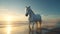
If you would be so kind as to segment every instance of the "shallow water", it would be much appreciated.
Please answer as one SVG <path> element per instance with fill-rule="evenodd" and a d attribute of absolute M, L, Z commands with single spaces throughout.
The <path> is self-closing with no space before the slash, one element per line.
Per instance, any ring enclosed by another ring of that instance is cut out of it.
<path fill-rule="evenodd" d="M 3 25 L 5 24 L 1 25 L 0 26 L 0 34 L 29 34 L 28 23 L 20 23 L 22 22 L 18 23 L 8 24 Z M 43 32 L 42 31 L 43 34 L 48 31 L 46 30 L 42 30 Z M 44 25 L 43 23 L 44 26 L 42 26 L 48 28 L 50 27 L 46 26 L 46 24 Z"/>
<path fill-rule="evenodd" d="M 28 24 L 22 23 L 20 22 L 19 24 L 18 22 L 16 23 L 17 22 L 14 23 L 10 24 L 12 23 L 7 24 L 3 23 L 1 24 L 0 22 L 0 34 L 28 34 Z"/>
<path fill-rule="evenodd" d="M 4 27 L 0 28 L 0 34 L 26 34 L 24 33 L 28 34 L 28 29 L 27 25 L 21 26 L 12 27 L 12 25 L 6 25 L 6 27 Z M 26 32 L 26 30 L 27 30 L 27 31 Z"/>

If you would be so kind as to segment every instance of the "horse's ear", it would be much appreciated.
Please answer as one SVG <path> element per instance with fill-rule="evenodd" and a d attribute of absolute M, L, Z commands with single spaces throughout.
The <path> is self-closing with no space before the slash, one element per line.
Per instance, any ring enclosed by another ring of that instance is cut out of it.
<path fill-rule="evenodd" d="M 30 5 L 29 8 L 31 7 Z"/>
<path fill-rule="evenodd" d="M 27 6 L 26 7 L 27 9 Z"/>

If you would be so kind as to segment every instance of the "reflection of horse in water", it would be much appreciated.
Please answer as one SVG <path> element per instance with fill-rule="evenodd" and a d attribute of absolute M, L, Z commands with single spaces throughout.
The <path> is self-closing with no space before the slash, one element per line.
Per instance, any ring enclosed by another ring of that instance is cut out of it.
<path fill-rule="evenodd" d="M 30 15 L 29 16 L 29 28 L 31 31 L 30 24 L 32 24 L 32 31 L 34 28 L 34 24 L 36 24 L 36 28 L 38 28 L 38 21 L 40 25 L 40 29 L 41 27 L 41 16 L 39 14 L 35 14 L 31 9 L 29 5 L 29 7 L 26 6 L 26 16 Z"/>

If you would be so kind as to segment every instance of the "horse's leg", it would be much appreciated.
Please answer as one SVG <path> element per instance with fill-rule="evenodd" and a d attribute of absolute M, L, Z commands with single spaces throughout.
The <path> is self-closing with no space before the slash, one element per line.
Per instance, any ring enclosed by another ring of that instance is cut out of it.
<path fill-rule="evenodd" d="M 29 30 L 31 30 L 30 23 L 29 24 Z"/>
<path fill-rule="evenodd" d="M 36 22 L 36 32 L 38 29 L 38 22 Z"/>
<path fill-rule="evenodd" d="M 42 21 L 39 21 L 40 27 L 40 34 L 42 34 L 41 22 Z"/>
<path fill-rule="evenodd" d="M 37 34 L 38 30 L 38 22 L 34 23 L 36 24 L 36 31 L 35 29 L 36 34 Z"/>
<path fill-rule="evenodd" d="M 34 23 L 32 23 L 32 34 L 34 34 Z"/>
<path fill-rule="evenodd" d="M 30 21 L 29 23 L 29 34 L 30 34 L 31 30 L 30 25 Z"/>

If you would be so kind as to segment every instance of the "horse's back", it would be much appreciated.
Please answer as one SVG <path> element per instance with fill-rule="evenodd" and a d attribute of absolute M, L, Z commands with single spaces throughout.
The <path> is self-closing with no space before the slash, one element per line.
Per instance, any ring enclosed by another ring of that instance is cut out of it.
<path fill-rule="evenodd" d="M 41 21 L 41 17 L 40 14 L 36 14 L 31 17 L 29 17 L 29 21 L 33 22 L 36 21 Z"/>
<path fill-rule="evenodd" d="M 40 20 L 41 19 L 41 15 L 40 14 L 36 14 L 36 19 Z"/>
<path fill-rule="evenodd" d="M 41 18 L 40 14 L 36 14 L 37 19 L 38 18 Z"/>
<path fill-rule="evenodd" d="M 35 17 L 34 15 L 33 20 L 37 21 L 41 21 L 41 17 L 40 14 L 35 14 Z"/>

